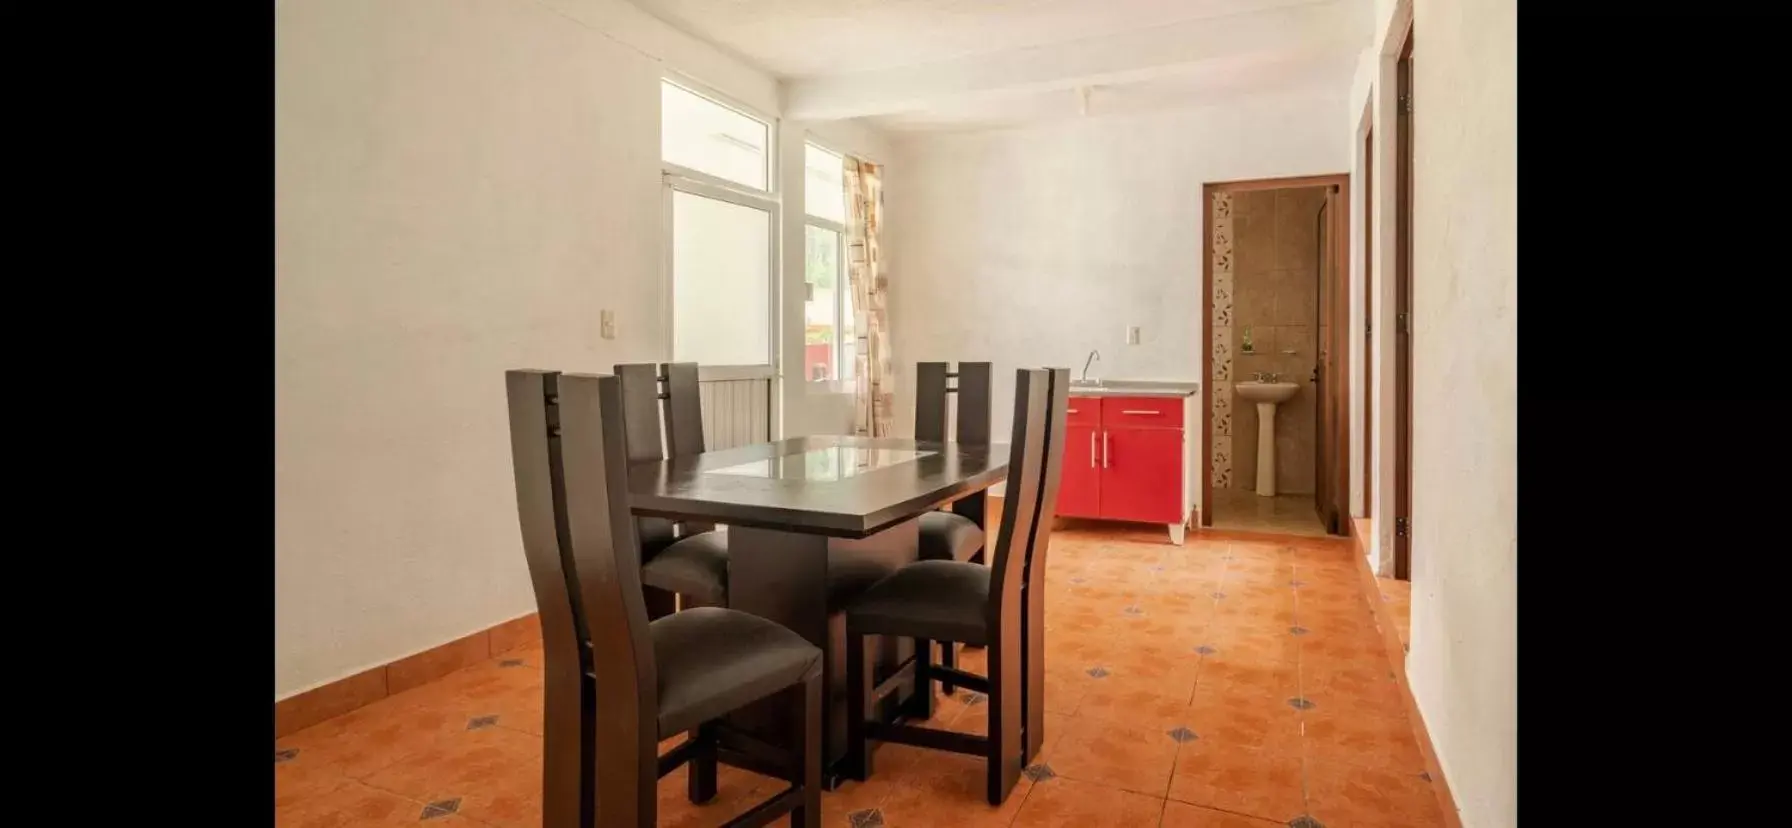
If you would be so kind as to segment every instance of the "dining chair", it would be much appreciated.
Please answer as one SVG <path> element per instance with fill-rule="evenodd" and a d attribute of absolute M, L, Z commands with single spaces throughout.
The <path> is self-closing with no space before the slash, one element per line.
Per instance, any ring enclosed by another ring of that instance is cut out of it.
<path fill-rule="evenodd" d="M 914 440 L 931 442 L 953 442 L 987 446 L 990 442 L 992 364 L 987 362 L 960 362 L 955 373 L 946 362 L 917 362 L 917 385 Z M 933 511 L 921 516 L 919 557 L 925 560 L 973 560 L 981 563 L 986 534 L 972 518 L 949 511 Z M 947 413 L 949 396 L 956 396 L 956 435 L 949 434 Z"/>
<path fill-rule="evenodd" d="M 704 446 L 696 363 L 646 364 L 618 364 L 613 368 L 621 384 L 629 462 L 643 462 L 703 452 Z M 647 589 L 650 617 L 659 618 L 674 611 L 673 595 L 682 596 L 683 607 L 727 606 L 727 535 L 713 526 L 674 522 L 660 518 L 637 517 L 644 536 L 653 531 L 653 545 L 645 543 L 642 579 Z M 666 427 L 662 432 L 662 414 Z"/>
<path fill-rule="evenodd" d="M 847 775 L 862 781 L 871 776 L 875 742 L 894 742 L 982 757 L 986 760 L 987 802 L 999 806 L 1013 789 L 1022 769 L 1043 742 L 1043 601 L 1045 558 L 1049 544 L 1051 504 L 1061 470 L 1069 374 L 1068 369 L 1017 370 L 1014 420 L 1004 501 L 993 558 L 989 567 L 965 561 L 928 560 L 911 563 L 879 581 L 847 609 Z M 868 720 L 867 713 L 911 677 L 918 691 L 916 717 L 931 717 L 932 681 L 948 681 L 986 694 L 987 732 L 978 736 L 908 724 Z M 915 658 L 882 682 L 875 682 L 865 644 L 868 634 L 915 638 Z M 988 651 L 986 676 L 931 663 L 932 641 L 986 645 Z"/>
<path fill-rule="evenodd" d="M 992 362 L 961 362 L 955 373 L 946 362 L 917 362 L 917 387 L 915 421 L 915 440 L 943 443 L 948 440 L 986 446 L 990 441 Z M 952 560 L 984 563 L 985 532 L 976 519 L 953 511 L 935 509 L 919 517 L 919 558 L 923 560 Z M 942 642 L 941 665 L 950 668 L 957 667 L 956 647 Z M 951 396 L 957 399 L 955 414 L 956 437 L 950 436 L 947 416 Z M 940 685 L 947 696 L 957 689 L 949 680 Z"/>
<path fill-rule="evenodd" d="M 736 764 L 723 742 L 758 757 L 749 766 L 759 773 L 771 769 L 790 786 L 725 824 L 732 827 L 763 826 L 788 813 L 791 826 L 819 827 L 823 653 L 799 635 L 769 620 L 722 608 L 704 606 L 649 621 L 642 591 L 639 537 L 628 505 L 624 398 L 618 377 L 517 370 L 506 373 L 517 502 L 525 552 L 541 620 L 545 658 L 543 828 L 656 825 L 658 779 L 688 764 L 687 796 L 695 803 L 711 802 L 717 794 L 717 762 Z M 792 708 L 791 749 L 775 747 L 728 728 L 720 718 L 744 706 L 775 697 Z M 688 730 L 696 735 L 660 756 L 660 740 Z"/>

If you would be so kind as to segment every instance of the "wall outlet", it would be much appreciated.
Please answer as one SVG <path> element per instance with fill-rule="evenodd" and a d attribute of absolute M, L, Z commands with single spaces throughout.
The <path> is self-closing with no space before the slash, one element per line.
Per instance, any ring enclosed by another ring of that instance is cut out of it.
<path fill-rule="evenodd" d="M 1140 326 L 1129 326 L 1126 330 L 1126 344 L 1131 345 L 1136 345 L 1140 344 L 1141 330 Z"/>
<path fill-rule="evenodd" d="M 615 319 L 614 311 L 606 309 L 600 311 L 600 337 L 607 340 L 615 339 L 616 334 Z"/>

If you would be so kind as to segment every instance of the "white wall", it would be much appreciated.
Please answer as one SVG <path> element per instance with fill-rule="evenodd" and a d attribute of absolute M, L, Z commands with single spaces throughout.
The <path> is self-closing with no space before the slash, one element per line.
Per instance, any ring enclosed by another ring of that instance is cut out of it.
<path fill-rule="evenodd" d="M 1377 0 L 1376 44 L 1362 58 L 1342 133 L 1359 148 L 1364 128 L 1374 125 L 1375 332 L 1370 355 L 1375 362 L 1374 457 L 1356 459 L 1373 493 L 1374 538 L 1369 551 L 1370 565 L 1391 572 L 1393 541 L 1394 212 L 1396 59 L 1409 22 L 1414 30 L 1414 434 L 1411 646 L 1406 667 L 1413 691 L 1466 828 L 1516 825 L 1516 18 L 1514 5 L 1498 0 L 1399 0 Z M 1353 415 L 1360 423 L 1362 398 L 1353 398 Z M 1361 261 L 1353 273 L 1360 297 Z"/>
<path fill-rule="evenodd" d="M 1256 97 L 1223 107 L 1092 118 L 1014 130 L 916 136 L 897 142 L 901 177 L 888 196 L 892 223 L 901 230 L 893 259 L 892 300 L 900 391 L 897 416 L 899 434 L 913 429 L 913 363 L 928 360 L 991 360 L 997 365 L 994 407 L 1000 424 L 1012 409 L 1013 369 L 1025 366 L 1066 366 L 1079 373 L 1091 348 L 1101 350 L 1094 377 L 1201 380 L 1203 183 L 1342 172 L 1350 167 L 1348 148 L 1336 138 L 1347 90 L 1335 88 Z M 1142 327 L 1141 344 L 1124 345 L 1128 325 Z"/>
<path fill-rule="evenodd" d="M 661 61 L 775 114 L 777 91 L 774 81 L 672 30 L 618 0 L 409 0 L 286 0 L 276 5 L 276 699 L 435 645 L 534 610 L 516 523 L 501 372 L 518 366 L 603 371 L 616 362 L 664 359 L 658 119 Z M 617 311 L 618 338 L 599 339 L 596 318 L 605 307 Z"/>
<path fill-rule="evenodd" d="M 1516 825 L 1516 365 L 1517 147 L 1516 6 L 1507 0 L 1417 0 L 1414 9 L 1414 409 L 1412 641 L 1406 669 L 1466 828 L 1501 828 Z"/>

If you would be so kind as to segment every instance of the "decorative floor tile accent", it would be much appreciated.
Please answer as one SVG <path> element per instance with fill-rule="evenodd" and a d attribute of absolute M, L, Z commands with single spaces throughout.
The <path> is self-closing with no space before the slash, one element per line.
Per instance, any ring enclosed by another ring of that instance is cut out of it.
<path fill-rule="evenodd" d="M 1299 636 L 1308 634 L 1311 631 L 1306 628 L 1297 625 L 1297 626 L 1290 627 L 1289 631 L 1292 635 Z"/>
<path fill-rule="evenodd" d="M 1325 828 L 1320 822 L 1312 817 L 1303 815 L 1287 822 L 1289 828 Z"/>
<path fill-rule="evenodd" d="M 1086 671 L 1089 676 L 1096 678 L 1103 678 L 1109 675 L 1108 671 L 1101 667 L 1097 666 L 1089 669 Z"/>
<path fill-rule="evenodd" d="M 1038 763 L 1024 768 L 1022 772 L 1028 779 L 1036 783 L 1055 778 L 1056 774 L 1048 764 L 1042 763 Z"/>
<path fill-rule="evenodd" d="M 1297 697 L 1288 700 L 1288 704 L 1298 710 L 1309 710 L 1316 707 L 1315 703 L 1302 697 Z"/>
<path fill-rule="evenodd" d="M 1211 597 L 1217 600 L 1222 600 L 1226 598 L 1226 593 L 1217 591 L 1212 593 L 1211 592 Z"/>
<path fill-rule="evenodd" d="M 1179 727 L 1170 731 L 1166 734 L 1179 743 L 1185 743 L 1198 739 L 1198 735 L 1194 732 L 1185 727 Z"/>
<path fill-rule="evenodd" d="M 1133 616 L 1139 616 L 1144 614 L 1143 608 L 1136 605 L 1129 605 L 1122 610 L 1126 615 Z"/>
<path fill-rule="evenodd" d="M 883 828 L 885 822 L 881 810 L 873 808 L 851 812 L 848 816 L 848 821 L 851 828 Z"/>
<path fill-rule="evenodd" d="M 1290 586 L 1296 588 L 1300 588 L 1306 586 L 1307 582 L 1298 579 L 1290 581 Z"/>
<path fill-rule="evenodd" d="M 1219 651 L 1215 648 L 1204 644 L 1195 648 L 1194 652 L 1204 656 L 1213 654 Z"/>
<path fill-rule="evenodd" d="M 979 692 L 968 692 L 965 699 L 966 706 L 974 706 L 980 704 L 986 700 L 986 695 Z"/>
<path fill-rule="evenodd" d="M 456 813 L 462 800 L 458 798 L 438 801 L 427 804 L 422 811 L 419 820 L 427 820 Z"/>
<path fill-rule="evenodd" d="M 277 750 L 274 755 L 274 761 L 277 764 L 292 760 L 298 756 L 300 750 L 294 749 Z"/>
<path fill-rule="evenodd" d="M 467 730 L 478 730 L 494 726 L 499 722 L 499 717 L 495 715 L 488 715 L 474 718 L 468 721 Z"/>
<path fill-rule="evenodd" d="M 511 668 L 523 666 L 526 663 L 521 659 L 516 659 L 505 659 L 500 661 L 498 666 L 505 668 Z"/>
<path fill-rule="evenodd" d="M 1422 771 L 1419 775 L 1421 779 L 1427 782 L 1431 782 L 1432 778 L 1428 771 Z"/>

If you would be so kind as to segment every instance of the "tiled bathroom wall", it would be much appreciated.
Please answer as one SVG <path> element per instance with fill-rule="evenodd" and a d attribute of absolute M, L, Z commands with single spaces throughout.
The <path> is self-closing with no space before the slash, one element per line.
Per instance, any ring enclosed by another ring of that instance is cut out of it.
<path fill-rule="evenodd" d="M 1214 487 L 1254 490 L 1257 478 L 1256 451 L 1258 420 L 1256 405 L 1237 397 L 1234 383 L 1251 380 L 1256 372 L 1272 372 L 1303 387 L 1294 398 L 1277 406 L 1277 487 L 1279 494 L 1314 492 L 1316 400 L 1311 384 L 1317 359 L 1318 215 L 1325 198 L 1325 188 L 1311 187 L 1215 194 L 1214 267 Z"/>

